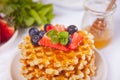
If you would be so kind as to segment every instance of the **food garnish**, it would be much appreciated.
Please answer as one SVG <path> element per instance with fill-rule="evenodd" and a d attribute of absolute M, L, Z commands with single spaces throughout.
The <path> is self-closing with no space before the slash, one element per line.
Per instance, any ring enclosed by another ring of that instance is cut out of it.
<path fill-rule="evenodd" d="M 76 26 L 72 25 L 68 26 L 68 28 L 64 28 L 66 27 L 62 25 L 63 26 L 59 25 L 55 25 L 55 26 L 51 24 L 47 24 L 44 26 L 44 30 L 39 30 L 36 28 L 31 28 L 29 31 L 29 36 L 30 34 L 32 44 L 36 46 L 44 46 L 51 47 L 57 49 L 66 51 L 70 50 L 74 50 L 77 49 L 77 48 L 80 44 L 82 41 L 83 37 L 79 34 L 78 29 Z"/>

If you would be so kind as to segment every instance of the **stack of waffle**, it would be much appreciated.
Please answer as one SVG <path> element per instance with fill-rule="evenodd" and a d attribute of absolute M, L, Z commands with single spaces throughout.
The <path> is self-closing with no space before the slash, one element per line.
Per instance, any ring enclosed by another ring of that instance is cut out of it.
<path fill-rule="evenodd" d="M 20 61 L 22 64 L 21 72 L 24 77 L 28 80 L 90 80 L 90 77 L 95 75 L 95 71 L 96 69 L 95 64 L 95 60 L 94 45 L 93 36 L 89 33 L 85 31 L 79 31 L 80 34 L 83 35 L 83 39 L 84 38 L 77 50 L 73 50 L 67 51 L 67 52 L 51 48 L 50 47 L 36 46 L 33 45 L 30 40 L 30 36 L 26 36 L 24 39 L 24 40 L 19 46 L 19 47 L 21 50 L 21 56 L 22 54 Z"/>

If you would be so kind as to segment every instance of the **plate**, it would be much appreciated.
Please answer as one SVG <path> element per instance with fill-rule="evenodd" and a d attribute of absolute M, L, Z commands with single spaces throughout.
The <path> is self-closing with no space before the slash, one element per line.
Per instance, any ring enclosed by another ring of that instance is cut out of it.
<path fill-rule="evenodd" d="M 95 57 L 96 55 L 95 63 L 97 68 L 96 73 L 96 75 L 90 79 L 94 80 L 106 80 L 107 68 L 106 63 L 103 57 L 99 52 L 98 50 L 95 50 Z M 20 60 L 20 56 L 21 56 L 19 51 L 17 51 L 16 54 L 13 59 L 11 65 L 10 73 L 11 75 L 11 80 L 25 80 L 20 73 L 20 67 L 21 65 L 19 61 Z"/>

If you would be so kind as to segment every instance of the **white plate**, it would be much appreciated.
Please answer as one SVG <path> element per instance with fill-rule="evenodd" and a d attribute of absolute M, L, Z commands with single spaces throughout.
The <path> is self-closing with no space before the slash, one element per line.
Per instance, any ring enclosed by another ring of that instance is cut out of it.
<path fill-rule="evenodd" d="M 97 68 L 96 73 L 96 74 L 93 78 L 92 76 L 92 80 L 106 80 L 107 68 L 106 63 L 103 58 L 97 50 L 95 50 L 95 57 L 96 55 L 95 63 Z M 17 51 L 15 56 L 11 64 L 11 70 L 10 68 L 11 72 L 10 70 L 11 78 L 11 80 L 26 80 L 21 76 L 20 71 L 20 67 L 21 65 L 19 61 L 20 59 L 20 55 L 19 51 Z"/>

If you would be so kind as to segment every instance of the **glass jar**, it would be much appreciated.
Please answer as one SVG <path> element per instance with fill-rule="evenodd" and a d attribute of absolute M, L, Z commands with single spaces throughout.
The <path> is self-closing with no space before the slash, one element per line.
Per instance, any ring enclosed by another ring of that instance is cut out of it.
<path fill-rule="evenodd" d="M 96 48 L 100 48 L 99 49 L 104 47 L 108 45 L 112 39 L 113 34 L 114 30 L 114 25 L 113 14 L 115 10 L 116 6 L 115 4 L 112 8 L 113 9 L 111 9 L 108 11 L 106 11 L 107 6 L 109 5 L 109 1 L 107 0 L 106 1 L 106 2 L 103 0 L 89 0 L 87 1 L 86 1 L 84 5 L 85 9 L 85 13 L 83 19 L 82 25 L 82 29 L 84 29 L 93 34 L 94 36 L 95 44 Z"/>

